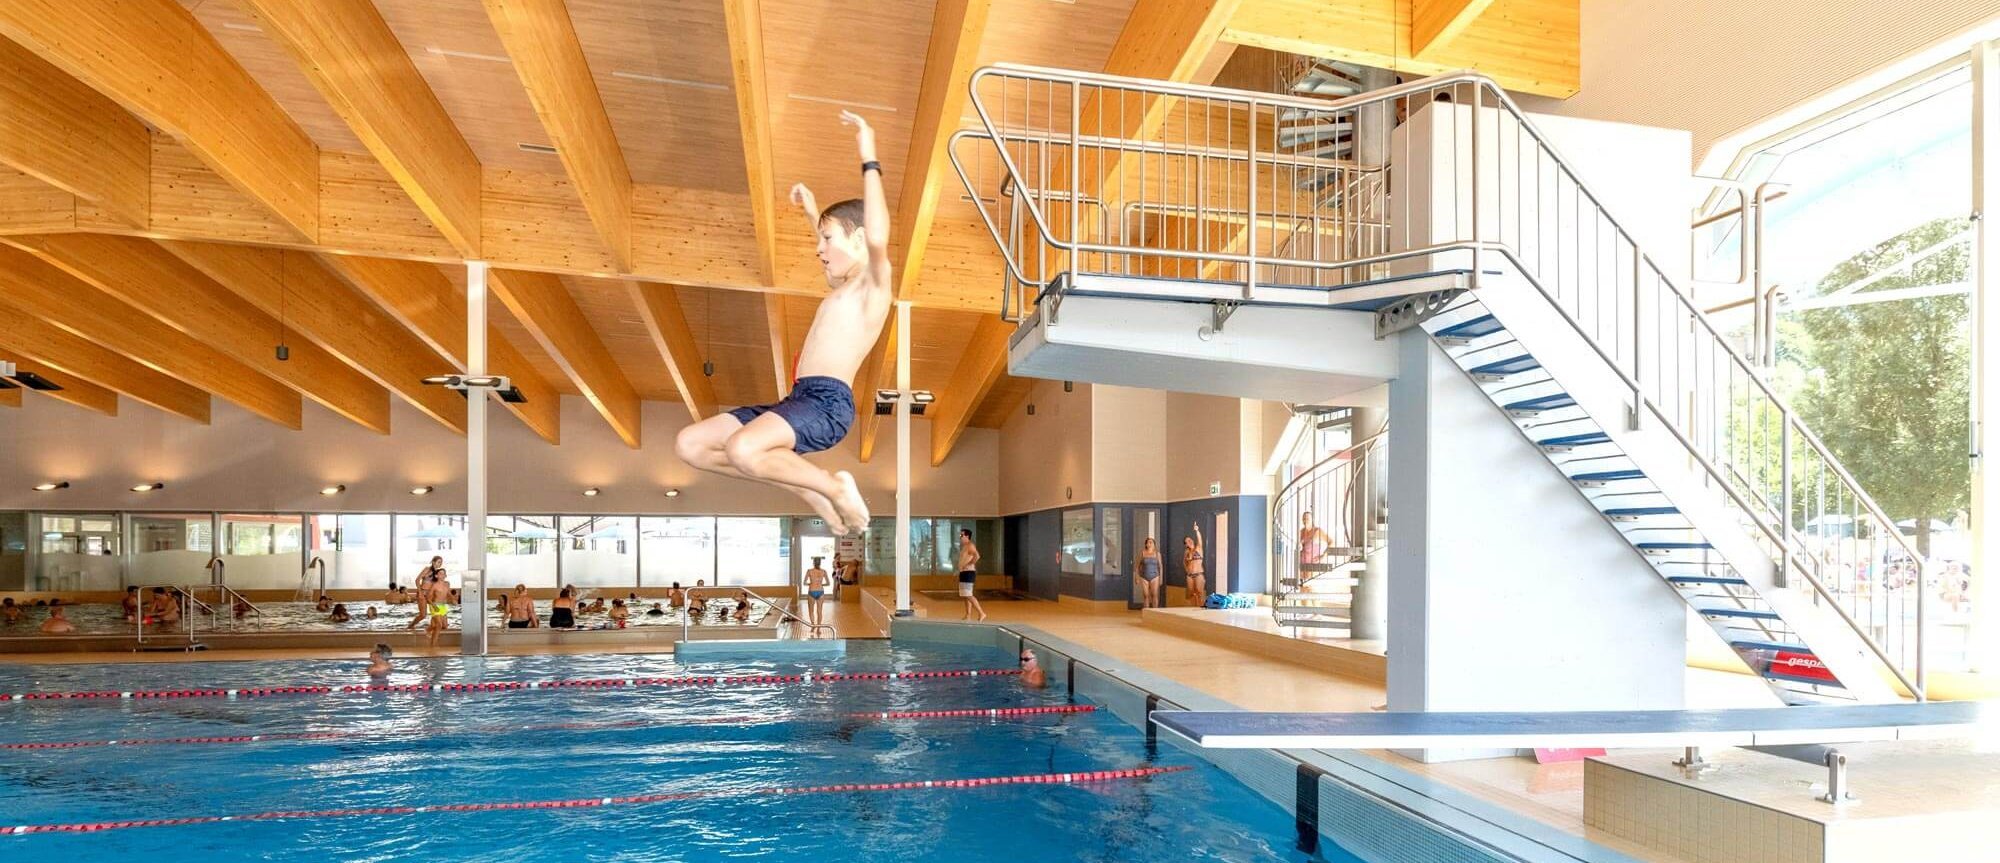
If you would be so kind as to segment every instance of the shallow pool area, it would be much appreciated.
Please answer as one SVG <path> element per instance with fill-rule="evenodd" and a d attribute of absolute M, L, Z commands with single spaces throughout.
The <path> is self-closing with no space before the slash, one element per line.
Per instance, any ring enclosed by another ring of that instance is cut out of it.
<path fill-rule="evenodd" d="M 388 682 L 403 691 L 225 697 L 0 702 L 0 853 L 15 859 L 137 860 L 165 857 L 220 861 L 287 859 L 309 854 L 328 859 L 763 860 L 1254 861 L 1352 860 L 1330 846 L 1310 856 L 1295 849 L 1292 817 L 1200 758 L 1160 744 L 1086 699 L 1071 700 L 1058 679 L 1048 689 L 1028 689 L 1014 675 L 838 677 L 937 670 L 1008 670 L 1015 657 L 990 647 L 853 641 L 842 658 L 684 663 L 665 656 L 538 656 L 401 660 Z M 355 685 L 368 683 L 359 663 L 287 661 L 146 665 L 0 665 L 0 693 Z M 734 679 L 748 676 L 761 682 L 431 690 L 431 686 L 589 680 Z M 226 818 L 205 823 L 6 836 L 9 826 Z M 1173 771 L 1090 780 L 1094 771 Z"/>
<path fill-rule="evenodd" d="M 419 608 L 415 603 L 389 604 L 365 602 L 346 603 L 350 620 L 336 622 L 310 602 L 265 602 L 256 604 L 255 611 L 237 617 L 225 609 L 219 614 L 197 613 L 193 616 L 197 633 L 324 632 L 339 633 L 368 632 L 394 632 L 408 629 Z M 116 604 L 84 603 L 63 606 L 78 635 L 132 635 L 136 628 L 124 619 L 122 608 Z M 746 620 L 737 622 L 733 617 L 736 600 L 719 598 L 708 601 L 706 612 L 689 623 L 706 627 L 760 627 L 769 624 L 770 607 L 754 602 Z M 652 602 L 632 608 L 625 627 L 681 627 L 686 610 L 662 606 L 658 615 L 651 614 Z M 44 637 L 38 629 L 49 614 L 47 607 L 29 607 L 15 624 L 0 623 L 0 637 Z M 618 629 L 605 612 L 584 612 L 576 614 L 577 629 Z M 488 604 L 487 623 L 488 629 L 504 628 L 506 617 Z M 536 600 L 538 622 L 546 629 L 551 607 L 549 600 Z M 462 607 L 453 605 L 447 619 L 449 630 L 461 629 Z M 147 626 L 147 634 L 185 631 L 186 622 L 171 626 Z M 367 613 L 372 606 L 377 614 L 371 619 Z"/>

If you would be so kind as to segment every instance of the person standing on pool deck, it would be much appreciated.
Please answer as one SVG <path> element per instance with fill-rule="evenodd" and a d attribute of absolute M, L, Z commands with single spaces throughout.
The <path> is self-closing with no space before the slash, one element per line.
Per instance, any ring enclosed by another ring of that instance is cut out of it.
<path fill-rule="evenodd" d="M 429 616 L 427 635 L 429 645 L 435 647 L 439 638 L 446 628 L 450 607 L 451 589 L 448 581 L 440 568 L 433 577 L 424 593 L 422 604 L 423 609 Z"/>
<path fill-rule="evenodd" d="M 442 556 L 434 556 L 426 567 L 418 575 L 416 581 L 416 598 L 418 605 L 416 612 L 406 629 L 413 630 L 426 619 L 430 593 L 430 585 L 433 580 L 444 580 L 445 573 Z"/>
<path fill-rule="evenodd" d="M 893 299 L 889 250 L 890 222 L 873 128 L 858 114 L 843 110 L 840 120 L 856 128 L 864 192 L 862 198 L 841 201 L 820 212 L 812 192 L 802 183 L 790 191 L 818 238 L 817 253 L 830 289 L 819 304 L 795 366 L 796 379 L 790 394 L 775 404 L 735 408 L 684 428 L 676 438 L 676 452 L 688 465 L 713 473 L 763 482 L 798 494 L 840 536 L 861 532 L 871 516 L 850 472 L 827 472 L 801 456 L 829 449 L 842 441 L 856 417 L 851 382 L 880 335 Z"/>
<path fill-rule="evenodd" d="M 823 624 L 823 604 L 829 579 L 827 571 L 821 567 L 822 558 L 815 555 L 812 559 L 813 566 L 807 571 L 805 578 L 809 601 L 807 608 L 810 622 L 816 626 Z"/>
<path fill-rule="evenodd" d="M 1183 565 L 1187 583 L 1186 590 L 1189 604 L 1198 607 L 1205 604 L 1207 591 L 1205 573 L 1205 547 L 1198 521 L 1193 527 L 1193 535 L 1184 539 Z"/>
<path fill-rule="evenodd" d="M 960 528 L 958 594 L 966 603 L 965 619 L 969 621 L 976 610 L 979 620 L 985 620 L 987 616 L 976 596 L 976 564 L 982 557 L 972 539 L 972 531 L 967 528 Z"/>
<path fill-rule="evenodd" d="M 1151 536 L 1143 540 L 1141 551 L 1138 558 L 1135 575 L 1139 578 L 1142 591 L 1142 606 L 1148 608 L 1159 606 L 1163 564 L 1155 541 Z"/>

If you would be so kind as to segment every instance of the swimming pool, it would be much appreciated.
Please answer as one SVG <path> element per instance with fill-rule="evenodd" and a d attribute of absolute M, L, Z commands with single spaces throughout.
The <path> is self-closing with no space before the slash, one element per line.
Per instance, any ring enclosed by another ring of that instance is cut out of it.
<path fill-rule="evenodd" d="M 1253 861 L 1354 860 L 1326 846 L 1313 858 L 1293 849 L 1293 819 L 1224 773 L 1171 746 L 1149 747 L 1141 733 L 1106 713 L 1052 713 L 1001 717 L 880 719 L 880 712 L 1067 705 L 1059 680 L 1049 690 L 1028 690 L 1012 677 L 984 676 L 697 686 L 309 695 L 248 699 L 128 699 L 0 703 L 0 744 L 326 733 L 327 738 L 0 751 L 0 834 L 10 826 L 357 808 L 550 801 L 601 801 L 567 808 L 333 816 L 120 829 L 84 834 L 0 835 L 0 856 L 15 859 L 251 861 L 283 859 L 578 860 L 760 860 Z M 1013 656 L 991 648 L 852 642 L 842 659 L 681 663 L 669 657 L 545 656 L 400 661 L 392 684 L 1006 668 Z M 234 662 L 156 665 L 0 666 L 0 692 L 366 683 L 356 662 Z M 1089 784 L 945 786 L 943 780 L 1148 768 L 1190 768 L 1181 772 Z M 779 792 L 832 785 L 918 783 L 893 790 Z M 602 803 L 607 797 L 697 795 L 642 803 Z"/>
<path fill-rule="evenodd" d="M 213 619 L 204 613 L 197 617 L 197 632 L 207 633 L 308 632 L 393 632 L 405 629 L 418 609 L 415 604 L 388 605 L 366 602 L 347 603 L 352 620 L 334 624 L 311 602 L 268 602 L 257 604 L 262 614 L 251 614 L 239 619 L 225 613 Z M 134 627 L 124 620 L 121 605 L 92 603 L 64 606 L 79 635 L 132 635 Z M 728 616 L 736 600 L 719 598 L 708 601 L 708 613 L 695 624 L 705 626 L 763 626 L 770 608 L 754 603 L 747 622 L 739 624 Z M 39 627 L 48 615 L 46 607 L 26 608 L 21 621 L 10 625 L 0 624 L 0 637 L 40 637 Z M 632 609 L 627 627 L 681 626 L 683 610 L 664 607 L 662 616 L 647 616 L 650 603 Z M 607 628 L 610 621 L 606 613 L 577 614 L 581 628 Z M 487 624 L 490 629 L 502 628 L 506 617 L 488 604 Z M 551 601 L 537 600 L 537 614 L 543 626 L 547 627 Z M 453 604 L 447 626 L 454 631 L 460 628 L 461 608 Z M 376 607 L 377 618 L 366 618 L 366 608 Z M 163 628 L 148 626 L 148 634 L 160 633 Z"/>

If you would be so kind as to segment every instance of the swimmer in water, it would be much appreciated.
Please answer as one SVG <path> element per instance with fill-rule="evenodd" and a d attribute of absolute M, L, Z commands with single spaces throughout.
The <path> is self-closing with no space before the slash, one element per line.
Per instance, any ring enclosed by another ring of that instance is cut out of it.
<path fill-rule="evenodd" d="M 67 619 L 65 607 L 59 604 L 50 606 L 50 617 L 42 624 L 40 631 L 45 634 L 67 634 L 76 632 L 75 626 Z"/>
<path fill-rule="evenodd" d="M 368 675 L 374 678 L 384 678 L 391 672 L 390 658 L 394 655 L 392 650 L 386 643 L 378 643 L 368 655 L 369 663 L 367 670 Z"/>
<path fill-rule="evenodd" d="M 1020 679 L 1024 686 L 1038 689 L 1047 687 L 1047 672 L 1039 665 L 1036 654 L 1031 650 L 1024 648 L 1020 654 L 1021 674 Z"/>

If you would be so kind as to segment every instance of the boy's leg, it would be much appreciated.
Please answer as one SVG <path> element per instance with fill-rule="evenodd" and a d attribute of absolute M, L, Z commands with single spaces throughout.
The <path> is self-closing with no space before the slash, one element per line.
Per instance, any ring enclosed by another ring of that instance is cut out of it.
<path fill-rule="evenodd" d="M 813 465 L 792 450 L 798 438 L 782 416 L 766 414 L 756 418 L 726 440 L 724 450 L 730 464 L 745 477 L 792 489 L 803 497 L 840 533 L 866 529 L 869 515 L 851 475 L 844 471 L 830 473 Z"/>
<path fill-rule="evenodd" d="M 682 429 L 676 440 L 676 453 L 689 465 L 705 471 L 734 478 L 768 481 L 748 474 L 736 467 L 728 456 L 728 444 L 732 437 L 749 427 L 729 413 L 720 413 Z M 832 527 L 839 528 L 842 524 L 831 501 L 818 491 L 777 483 L 799 495 Z M 791 428 L 780 418 L 773 418 L 775 422 L 789 434 Z M 796 439 L 788 437 L 784 447 L 788 452 Z M 753 424 L 772 414 L 767 414 L 753 420 Z"/>

